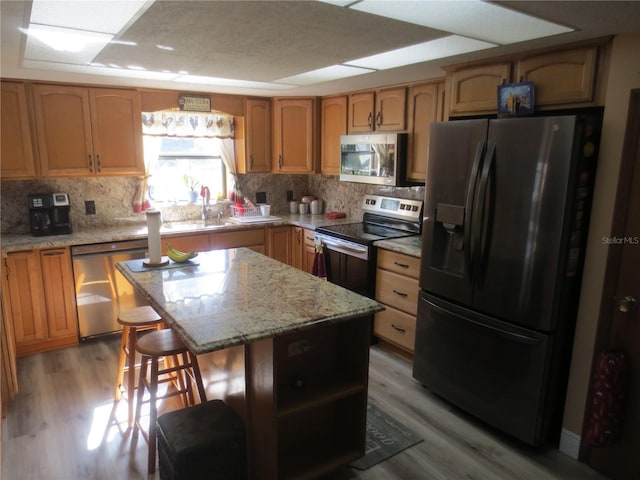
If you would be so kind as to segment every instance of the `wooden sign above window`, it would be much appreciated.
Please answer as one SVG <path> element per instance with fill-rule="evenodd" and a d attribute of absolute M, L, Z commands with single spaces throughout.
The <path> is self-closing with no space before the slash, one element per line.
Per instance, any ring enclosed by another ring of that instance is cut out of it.
<path fill-rule="evenodd" d="M 181 111 L 206 112 L 211 112 L 211 98 L 206 96 L 186 95 L 180 95 L 178 99 L 178 106 Z"/>

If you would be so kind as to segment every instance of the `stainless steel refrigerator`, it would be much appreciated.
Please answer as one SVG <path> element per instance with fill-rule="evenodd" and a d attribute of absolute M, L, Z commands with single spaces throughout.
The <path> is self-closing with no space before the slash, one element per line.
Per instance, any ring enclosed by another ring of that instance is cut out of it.
<path fill-rule="evenodd" d="M 551 441 L 559 432 L 571 351 L 602 116 L 601 109 L 577 115 L 499 119 L 478 119 L 437 123 L 432 126 L 426 189 L 420 284 L 413 376 L 430 390 L 501 431 L 535 446 Z"/>

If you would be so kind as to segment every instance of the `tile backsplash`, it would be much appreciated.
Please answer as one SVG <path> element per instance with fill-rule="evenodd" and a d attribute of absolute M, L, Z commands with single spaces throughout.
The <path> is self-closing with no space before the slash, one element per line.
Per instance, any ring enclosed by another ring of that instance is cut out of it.
<path fill-rule="evenodd" d="M 0 201 L 0 232 L 5 233 L 29 233 L 28 193 L 42 193 L 65 192 L 69 194 L 71 205 L 71 219 L 73 228 L 101 227 L 133 222 L 146 222 L 145 214 L 133 214 L 131 205 L 137 177 L 101 177 L 97 178 L 70 178 L 5 181 L 1 182 Z M 271 215 L 288 214 L 287 191 L 292 191 L 295 200 L 308 194 L 325 202 L 324 211 L 341 211 L 358 222 L 362 217 L 360 202 L 364 194 L 368 193 L 423 200 L 425 187 L 383 187 L 358 183 L 340 182 L 336 176 L 314 175 L 248 174 L 238 176 L 238 189 L 252 201 L 256 202 L 256 192 L 266 192 L 267 203 L 272 204 Z M 159 206 L 166 221 L 192 220 L 200 218 L 200 205 L 180 205 Z M 96 215 L 85 215 L 85 203 L 92 199 L 96 206 Z"/>

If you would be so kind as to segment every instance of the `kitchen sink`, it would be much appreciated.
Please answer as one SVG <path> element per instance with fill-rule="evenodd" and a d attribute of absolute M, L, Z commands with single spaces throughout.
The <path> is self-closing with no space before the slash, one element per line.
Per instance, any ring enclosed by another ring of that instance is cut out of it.
<path fill-rule="evenodd" d="M 213 230 L 220 229 L 234 224 L 232 222 L 225 220 L 218 222 L 214 220 L 208 221 L 196 221 L 174 222 L 166 222 L 161 227 L 161 233 L 176 232 L 199 230 Z"/>

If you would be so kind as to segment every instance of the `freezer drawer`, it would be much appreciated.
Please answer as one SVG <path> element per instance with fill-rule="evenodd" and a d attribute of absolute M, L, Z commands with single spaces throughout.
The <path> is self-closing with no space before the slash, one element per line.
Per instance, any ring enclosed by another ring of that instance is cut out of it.
<path fill-rule="evenodd" d="M 548 422 L 544 406 L 545 402 L 551 337 L 502 322 L 428 295 L 421 292 L 418 308 L 413 376 L 426 387 L 466 411 L 497 428 L 532 445 L 539 445 L 545 436 Z"/>

